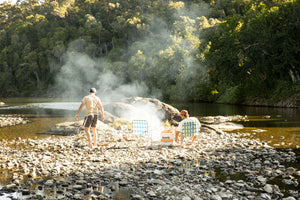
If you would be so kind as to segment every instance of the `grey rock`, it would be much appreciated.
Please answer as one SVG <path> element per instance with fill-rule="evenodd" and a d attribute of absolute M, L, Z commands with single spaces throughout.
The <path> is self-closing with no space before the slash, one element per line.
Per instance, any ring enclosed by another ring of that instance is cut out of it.
<path fill-rule="evenodd" d="M 273 189 L 272 185 L 268 184 L 267 184 L 263 187 L 264 191 L 265 191 L 270 194 L 273 193 Z"/>
<path fill-rule="evenodd" d="M 154 191 L 150 191 L 146 194 L 149 195 L 151 197 L 155 197 L 156 195 Z"/>
<path fill-rule="evenodd" d="M 282 200 L 297 200 L 293 197 L 288 197 L 286 198 L 282 198 Z"/>
<path fill-rule="evenodd" d="M 265 184 L 267 180 L 266 178 L 262 176 L 258 176 L 257 179 L 259 181 L 261 182 L 259 183 Z"/>
<path fill-rule="evenodd" d="M 222 200 L 221 196 L 217 195 L 212 195 L 211 198 L 213 200 Z"/>
<path fill-rule="evenodd" d="M 83 188 L 83 186 L 81 185 L 73 185 L 72 188 L 78 190 L 84 189 Z"/>
<path fill-rule="evenodd" d="M 271 196 L 270 195 L 266 193 L 262 193 L 260 196 L 264 199 L 271 200 Z"/>
<path fill-rule="evenodd" d="M 289 185 L 291 185 L 295 183 L 291 180 L 287 179 L 283 179 L 282 182 L 283 183 Z"/>
<path fill-rule="evenodd" d="M 190 200 L 192 199 L 188 196 L 185 196 L 181 199 L 184 200 Z"/>
<path fill-rule="evenodd" d="M 45 186 L 53 186 L 54 184 L 54 180 L 53 179 L 49 179 L 51 180 L 47 180 L 45 183 Z"/>

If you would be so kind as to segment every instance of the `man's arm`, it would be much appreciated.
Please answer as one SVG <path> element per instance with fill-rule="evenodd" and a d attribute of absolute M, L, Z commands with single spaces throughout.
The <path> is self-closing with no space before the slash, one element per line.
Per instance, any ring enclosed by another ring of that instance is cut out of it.
<path fill-rule="evenodd" d="M 101 101 L 100 102 L 99 100 L 98 105 L 100 109 L 101 115 L 102 116 L 101 120 L 104 121 L 104 111 Z"/>
<path fill-rule="evenodd" d="M 175 142 L 179 143 L 179 138 L 178 140 L 179 135 L 182 131 L 182 123 L 179 123 L 179 124 L 175 131 Z"/>
<path fill-rule="evenodd" d="M 75 121 L 77 121 L 79 117 L 79 115 L 83 108 L 85 104 L 82 102 L 79 108 L 76 116 L 75 117 Z"/>

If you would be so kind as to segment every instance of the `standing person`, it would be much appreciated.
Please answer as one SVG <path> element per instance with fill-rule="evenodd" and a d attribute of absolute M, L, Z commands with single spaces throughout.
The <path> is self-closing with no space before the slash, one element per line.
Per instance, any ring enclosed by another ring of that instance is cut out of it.
<path fill-rule="evenodd" d="M 89 95 L 88 95 L 84 97 L 76 115 L 75 118 L 76 122 L 78 120 L 80 112 L 81 112 L 84 106 L 86 107 L 86 114 L 84 120 L 84 127 L 87 138 L 88 139 L 89 147 L 92 147 L 92 144 L 90 136 L 90 127 L 92 130 L 94 142 L 94 146 L 98 145 L 97 144 L 96 126 L 97 122 L 98 114 L 98 106 L 100 109 L 102 118 L 101 119 L 103 122 L 104 120 L 104 112 L 102 104 L 100 98 L 95 95 L 96 93 L 96 89 L 91 87 Z"/>
<path fill-rule="evenodd" d="M 176 131 L 175 138 L 175 140 L 178 144 L 179 140 L 178 138 L 180 133 L 182 134 L 180 135 L 181 141 L 181 145 L 183 145 L 183 141 L 184 137 L 182 133 L 182 127 L 185 122 L 195 122 L 200 130 L 201 125 L 199 121 L 196 117 L 189 117 L 188 111 L 186 110 L 182 110 L 180 113 L 180 115 L 182 119 L 179 124 Z M 190 145 L 192 145 L 194 142 L 198 134 L 199 133 L 197 133 L 193 136 L 192 141 Z"/>

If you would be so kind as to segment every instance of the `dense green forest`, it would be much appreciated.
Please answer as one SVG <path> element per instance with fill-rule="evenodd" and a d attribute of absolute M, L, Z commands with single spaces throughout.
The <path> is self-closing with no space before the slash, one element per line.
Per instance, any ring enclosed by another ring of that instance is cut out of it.
<path fill-rule="evenodd" d="M 121 85 L 141 85 L 140 90 L 146 90 L 143 95 L 156 96 L 164 100 L 187 101 L 203 101 L 237 103 L 242 103 L 250 99 L 259 98 L 274 102 L 293 96 L 300 99 L 300 3 L 296 0 L 188 0 L 182 1 L 160 0 L 47 0 L 43 1 L 33 0 L 19 0 L 16 4 L 4 3 L 0 5 L 0 97 L 41 96 L 56 96 L 67 91 L 75 90 L 83 92 L 93 84 L 103 91 L 127 91 Z M 136 88 L 127 90 L 131 94 Z"/>

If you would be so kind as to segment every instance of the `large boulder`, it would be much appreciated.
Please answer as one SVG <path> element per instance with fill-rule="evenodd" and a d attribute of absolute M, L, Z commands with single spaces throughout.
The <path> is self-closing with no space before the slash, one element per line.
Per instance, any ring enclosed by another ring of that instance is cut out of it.
<path fill-rule="evenodd" d="M 168 120 L 171 125 L 177 126 L 180 120 L 181 120 L 180 116 L 180 112 L 176 108 L 172 106 L 162 102 L 157 99 L 152 98 L 132 97 L 134 98 L 129 98 L 124 101 L 125 102 L 120 102 L 112 103 L 104 105 L 104 109 L 114 115 L 118 117 L 127 119 L 131 120 L 133 116 L 137 118 L 143 117 L 144 113 L 146 112 L 147 114 L 154 115 L 159 115 L 160 120 L 164 121 Z"/>
<path fill-rule="evenodd" d="M 132 105 L 126 103 L 120 102 L 114 102 L 116 103 L 112 103 L 106 104 L 103 106 L 105 111 L 116 117 L 127 117 L 125 116 L 129 114 L 127 113 L 132 113 L 137 112 L 137 109 Z"/>
<path fill-rule="evenodd" d="M 70 135 L 74 135 L 79 133 L 82 126 L 83 120 L 75 122 L 65 122 L 57 124 L 54 126 L 49 130 L 45 133 L 43 134 L 57 135 L 61 135 L 65 136 Z"/>
<path fill-rule="evenodd" d="M 164 120 L 168 120 L 171 124 L 177 126 L 178 124 L 181 120 L 180 113 L 178 109 L 170 105 L 160 101 L 158 99 L 150 98 L 135 97 L 127 100 L 133 105 L 150 104 L 154 104 L 157 110 L 163 112 L 164 114 Z"/>
<path fill-rule="evenodd" d="M 109 123 L 113 123 L 115 121 L 119 119 L 120 118 L 116 116 L 105 110 L 104 111 L 104 123 L 109 124 Z M 100 118 L 99 120 L 101 120 Z"/>

